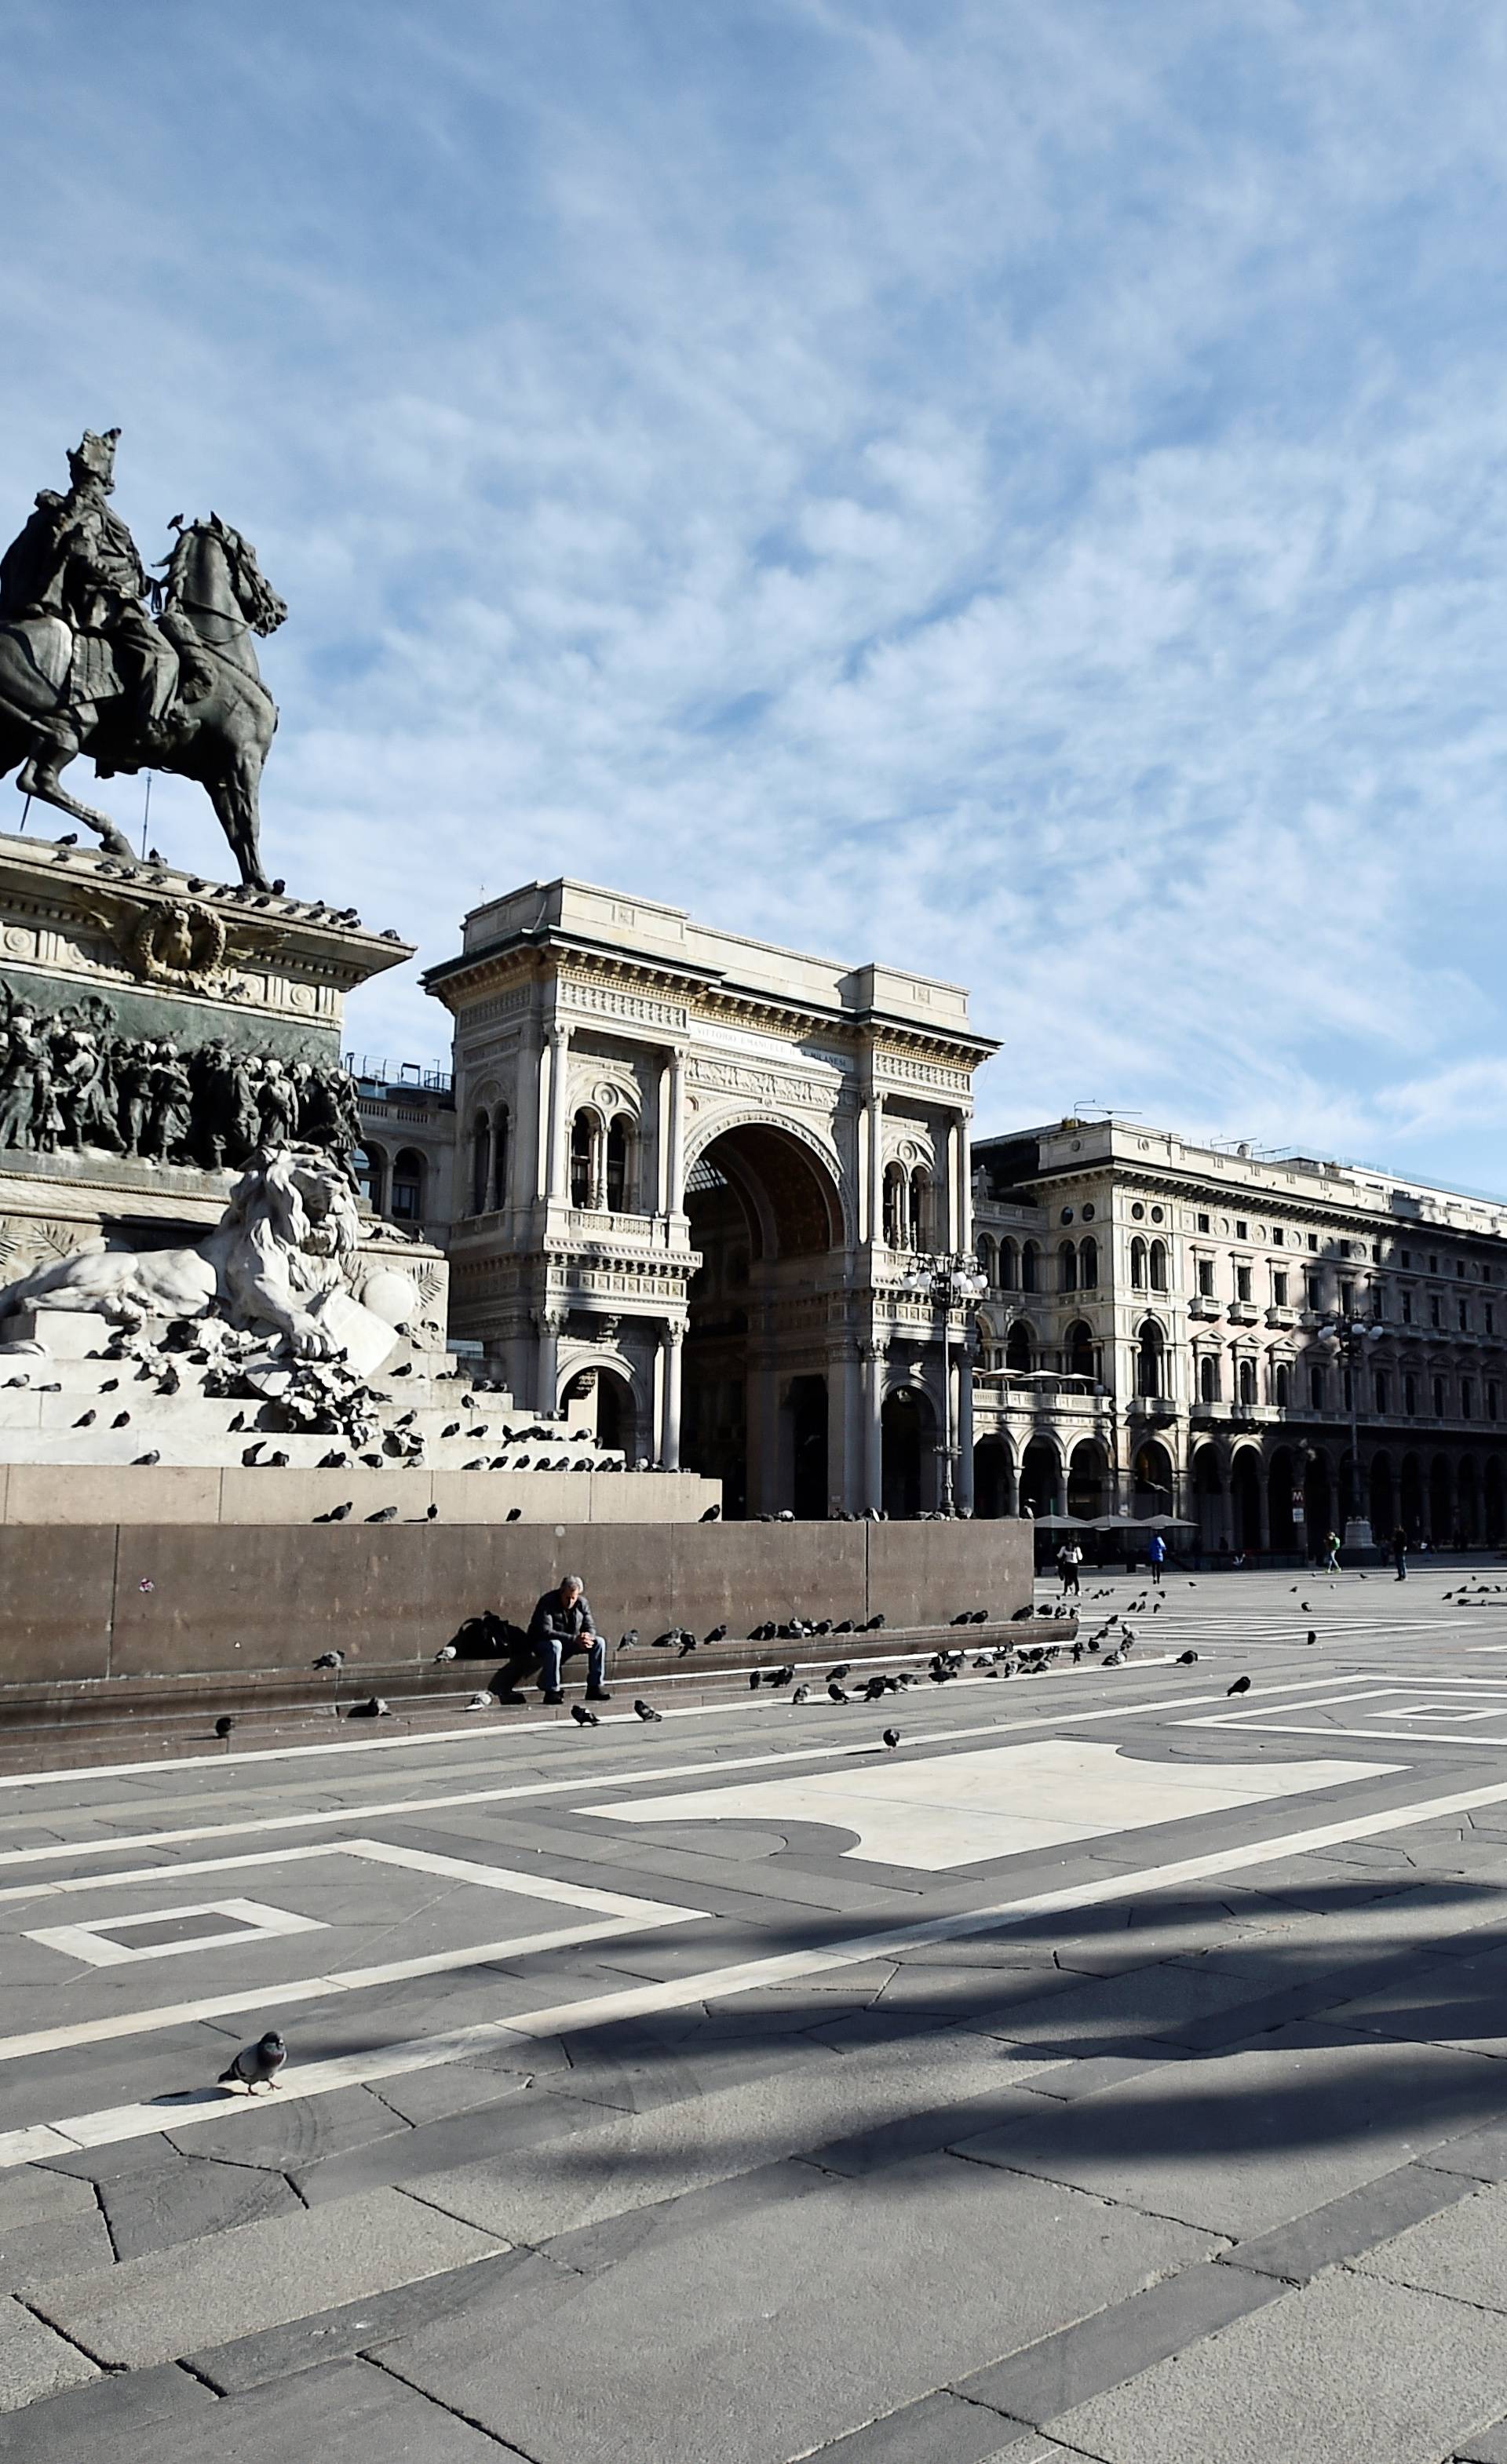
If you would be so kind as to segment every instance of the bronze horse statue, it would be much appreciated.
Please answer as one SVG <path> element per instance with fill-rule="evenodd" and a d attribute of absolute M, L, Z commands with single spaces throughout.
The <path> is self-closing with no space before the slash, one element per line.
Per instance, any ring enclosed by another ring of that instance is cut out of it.
<path fill-rule="evenodd" d="M 259 673 L 253 636 L 270 634 L 286 618 L 286 605 L 266 583 L 250 542 L 212 513 L 208 519 L 181 524 L 163 582 L 152 585 L 162 634 L 179 649 L 182 687 L 148 737 L 143 734 L 138 701 L 105 645 L 77 631 L 59 613 L 29 613 L 0 625 L 0 778 L 18 765 L 20 790 L 71 815 L 98 833 L 108 852 L 130 859 L 135 851 L 110 818 L 75 799 L 58 775 L 80 753 L 91 755 L 100 777 L 150 767 L 197 780 L 206 788 L 246 885 L 268 889 L 259 855 L 259 781 L 277 725 L 277 708 Z"/>

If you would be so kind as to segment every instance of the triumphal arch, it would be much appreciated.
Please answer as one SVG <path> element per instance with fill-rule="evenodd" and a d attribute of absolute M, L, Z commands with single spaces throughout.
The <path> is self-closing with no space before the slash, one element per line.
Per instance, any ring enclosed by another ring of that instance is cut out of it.
<path fill-rule="evenodd" d="M 454 1017 L 458 1181 L 450 1238 L 453 1335 L 481 1345 L 502 1380 L 543 1412 L 569 1398 L 629 1460 L 720 1476 L 728 1514 L 917 1511 L 939 1495 L 939 1444 L 950 1430 L 964 1510 L 972 1483 L 970 1327 L 963 1310 L 944 1323 L 928 1295 L 904 1288 L 920 1256 L 970 1250 L 969 1132 L 973 1071 L 995 1047 L 973 1031 L 962 988 L 875 963 L 851 968 L 697 923 L 682 910 L 562 879 L 516 890 L 466 916 L 461 953 L 425 978 Z"/>

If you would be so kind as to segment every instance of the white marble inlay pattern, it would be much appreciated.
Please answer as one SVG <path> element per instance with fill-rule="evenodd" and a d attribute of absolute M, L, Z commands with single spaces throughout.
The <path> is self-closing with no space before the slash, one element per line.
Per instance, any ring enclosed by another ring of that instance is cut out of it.
<path fill-rule="evenodd" d="M 842 1853 L 856 1859 L 937 1871 L 1385 1775 L 1399 1766 L 1343 1760 L 1230 1764 L 1132 1759 L 1107 1744 L 1073 1739 L 1044 1740 L 909 1760 L 887 1755 L 844 1769 L 578 1809 L 585 1814 L 649 1826 L 671 1822 L 743 1820 L 825 1824 L 856 1836 Z"/>

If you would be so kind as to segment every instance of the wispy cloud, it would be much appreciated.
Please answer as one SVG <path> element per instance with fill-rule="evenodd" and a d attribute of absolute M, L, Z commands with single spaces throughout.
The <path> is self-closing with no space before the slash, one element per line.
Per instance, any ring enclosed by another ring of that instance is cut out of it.
<path fill-rule="evenodd" d="M 434 959 L 479 891 L 564 869 L 674 900 L 743 930 L 961 979 L 1005 1050 L 980 1086 L 990 1128 L 1097 1098 L 1178 1123 L 1507 1185 L 1507 1100 L 1496 947 L 1503 887 L 1503 179 L 1507 24 L 1399 0 L 1031 7 L 774 0 L 700 12 L 670 0 L 305 9 L 271 0 L 251 18 L 65 2 L 15 13 L 4 313 L 13 392 L 0 492 L 18 520 L 84 419 L 123 425 L 121 500 L 146 546 L 186 499 L 245 524 L 293 613 L 265 658 L 284 714 L 265 789 L 276 869 L 412 932 Z M 355 1041 L 427 1057 L 443 1046 L 443 1017 L 402 979 L 355 1005 Z M 204 859 L 213 825 L 188 788 L 154 787 L 153 833 Z"/>

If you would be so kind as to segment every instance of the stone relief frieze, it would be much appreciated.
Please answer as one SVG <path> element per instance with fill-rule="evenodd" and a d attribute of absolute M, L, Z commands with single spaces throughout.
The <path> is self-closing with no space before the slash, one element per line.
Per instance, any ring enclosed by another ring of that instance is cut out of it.
<path fill-rule="evenodd" d="M 732 1062 L 720 1062 L 694 1054 L 687 1063 L 687 1076 L 694 1085 L 717 1092 L 746 1096 L 769 1107 L 792 1103 L 830 1113 L 837 1090 L 817 1081 L 802 1079 L 784 1071 L 765 1070 Z"/>
<path fill-rule="evenodd" d="M 650 1024 L 682 1032 L 688 1028 L 689 1015 L 686 1005 L 562 975 L 558 980 L 559 998 L 565 1006 L 593 1015 L 613 1018 L 638 1024 Z"/>

